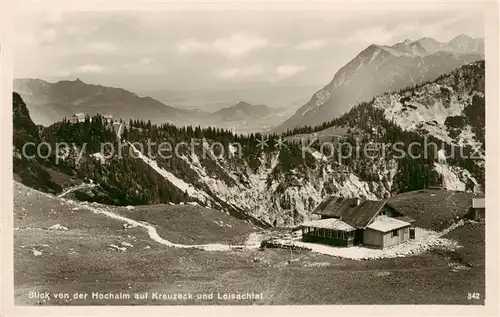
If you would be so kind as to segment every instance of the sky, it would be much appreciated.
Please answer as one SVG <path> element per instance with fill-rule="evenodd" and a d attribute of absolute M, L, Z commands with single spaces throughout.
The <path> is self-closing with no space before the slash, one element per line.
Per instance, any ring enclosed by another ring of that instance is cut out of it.
<path fill-rule="evenodd" d="M 262 11 L 256 10 L 160 11 L 23 11 L 16 14 L 14 78 L 38 78 L 53 81 L 79 78 L 85 82 L 125 88 L 137 91 L 160 89 L 227 89 L 249 87 L 290 86 L 325 86 L 333 77 L 335 72 L 371 44 L 392 44 L 408 39 L 415 40 L 424 37 L 431 37 L 445 42 L 462 33 L 475 37 L 483 37 L 483 16 L 480 10 L 459 10 L 449 6 L 446 10 L 410 9 L 385 11 L 341 10 L 284 10 Z"/>

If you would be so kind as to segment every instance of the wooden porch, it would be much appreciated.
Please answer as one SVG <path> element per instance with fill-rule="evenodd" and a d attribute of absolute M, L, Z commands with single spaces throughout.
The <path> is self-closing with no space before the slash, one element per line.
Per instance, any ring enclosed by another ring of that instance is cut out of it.
<path fill-rule="evenodd" d="M 346 231 L 327 228 L 310 227 L 306 226 L 301 226 L 302 234 L 302 240 L 306 242 L 313 242 L 326 244 L 336 246 L 340 246 L 349 247 L 354 245 L 355 234 L 355 230 Z"/>

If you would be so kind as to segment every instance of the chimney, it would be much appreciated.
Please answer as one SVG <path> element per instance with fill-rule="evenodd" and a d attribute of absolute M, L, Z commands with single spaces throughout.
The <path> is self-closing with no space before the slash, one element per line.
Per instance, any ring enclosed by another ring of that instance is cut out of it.
<path fill-rule="evenodd" d="M 355 197 L 357 198 L 354 198 L 353 207 L 358 206 L 360 205 L 361 199 L 359 197 Z"/>

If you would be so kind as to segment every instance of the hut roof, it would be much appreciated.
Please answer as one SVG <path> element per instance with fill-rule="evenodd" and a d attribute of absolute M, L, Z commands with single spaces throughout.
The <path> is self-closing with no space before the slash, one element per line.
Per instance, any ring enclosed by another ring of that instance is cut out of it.
<path fill-rule="evenodd" d="M 390 217 L 383 215 L 382 216 L 378 216 L 371 224 L 366 227 L 381 232 L 387 232 L 408 226 L 410 226 L 410 223 Z"/>
<path fill-rule="evenodd" d="M 344 221 L 348 223 L 352 226 L 359 228 L 363 228 L 367 226 L 371 221 L 385 205 L 385 201 L 365 200 L 360 205 L 353 208 L 341 218 Z"/>
<path fill-rule="evenodd" d="M 327 218 L 329 219 L 324 219 L 305 222 L 300 226 L 306 227 L 319 228 L 336 230 L 341 231 L 351 231 L 355 230 L 355 228 L 344 222 L 338 219 L 334 218 Z"/>
<path fill-rule="evenodd" d="M 335 196 L 330 196 L 325 199 L 318 205 L 312 213 L 324 216 L 336 217 L 339 218 L 355 205 L 355 198 L 346 198 Z"/>
<path fill-rule="evenodd" d="M 357 198 L 344 198 L 335 196 L 331 196 L 322 201 L 313 212 L 313 214 L 337 218 L 339 218 L 351 226 L 357 228 L 365 228 L 370 222 L 385 205 L 385 201 L 367 200 L 362 201 L 360 204 L 356 204 Z"/>

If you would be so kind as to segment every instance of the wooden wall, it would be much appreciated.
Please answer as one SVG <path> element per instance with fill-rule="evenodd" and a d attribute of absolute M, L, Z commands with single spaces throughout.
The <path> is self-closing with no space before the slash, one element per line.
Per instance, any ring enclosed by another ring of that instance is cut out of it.
<path fill-rule="evenodd" d="M 371 246 L 383 248 L 383 247 L 387 247 L 399 244 L 409 240 L 409 226 L 402 228 L 398 229 L 398 236 L 392 237 L 392 232 L 390 231 L 385 233 L 368 228 L 365 229 L 363 235 L 363 244 Z"/>
<path fill-rule="evenodd" d="M 388 232 L 384 234 L 383 239 L 384 240 L 383 247 L 386 247 L 396 245 L 404 242 L 409 240 L 409 226 L 406 227 L 398 229 L 398 235 L 394 237 L 392 237 L 392 232 Z"/>
<path fill-rule="evenodd" d="M 378 247 L 382 247 L 383 245 L 383 238 L 384 234 L 381 232 L 368 228 L 366 228 L 363 233 L 363 244 L 366 245 Z"/>

